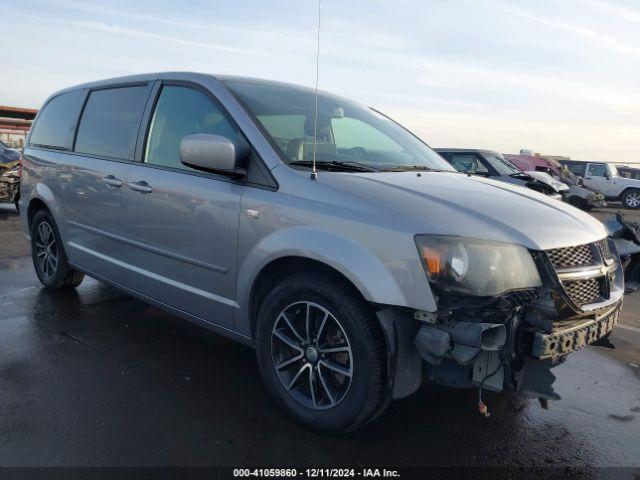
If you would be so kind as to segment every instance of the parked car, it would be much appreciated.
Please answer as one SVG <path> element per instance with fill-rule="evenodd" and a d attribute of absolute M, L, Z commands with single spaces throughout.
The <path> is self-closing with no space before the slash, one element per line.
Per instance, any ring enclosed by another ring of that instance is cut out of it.
<path fill-rule="evenodd" d="M 602 192 L 608 201 L 621 201 L 624 207 L 631 209 L 636 209 L 640 208 L 640 180 L 621 177 L 618 173 L 615 165 L 602 162 L 587 162 L 572 160 L 562 160 L 561 164 L 566 166 L 571 172 L 583 178 L 583 182 L 585 186 L 593 188 Z"/>
<path fill-rule="evenodd" d="M 535 178 L 531 175 L 522 171 L 497 152 L 488 150 L 449 148 L 436 148 L 435 150 L 457 170 L 464 173 L 483 176 L 515 185 L 524 186 L 557 199 L 561 199 L 564 191 L 569 189 L 559 182 L 551 182 L 546 178 Z"/>
<path fill-rule="evenodd" d="M 585 187 L 581 179 L 562 167 L 556 160 L 548 160 L 535 155 L 522 153 L 520 154 L 504 154 L 505 158 L 519 168 L 534 177 L 538 178 L 542 174 L 548 174 L 562 183 L 566 186 L 563 196 L 563 200 L 578 208 L 589 211 L 594 208 L 606 206 L 606 202 L 603 194 L 595 189 Z"/>
<path fill-rule="evenodd" d="M 541 171 L 546 172 L 552 175 L 559 175 L 559 166 L 557 163 L 549 161 L 537 155 L 520 153 L 521 154 L 504 154 L 502 156 L 521 170 L 526 172 L 535 171 Z"/>
<path fill-rule="evenodd" d="M 14 162 L 10 163 L 0 163 L 0 203 L 12 203 L 16 205 L 16 208 L 19 208 L 18 202 L 19 198 L 20 176 L 20 167 L 19 162 Z"/>
<path fill-rule="evenodd" d="M 4 142 L 0 141 L 0 164 L 4 164 L 11 163 L 18 161 L 20 157 L 20 153 L 16 150 L 10 148 Z"/>
<path fill-rule="evenodd" d="M 13 203 L 18 207 L 20 177 L 20 168 L 19 163 L 20 153 L 8 147 L 4 143 L 0 141 L 0 203 Z"/>
<path fill-rule="evenodd" d="M 414 393 L 425 379 L 460 388 L 512 390 L 534 398 L 557 399 L 550 370 L 574 350 L 608 337 L 620 315 L 623 291 L 622 266 L 601 222 L 537 192 L 490 179 L 458 173 L 423 142 L 383 114 L 339 97 L 277 82 L 189 73 L 162 73 L 119 78 L 81 85 L 54 93 L 39 112 L 26 142 L 21 183 L 21 223 L 30 240 L 35 271 L 43 286 L 54 291 L 79 286 L 85 273 L 179 316 L 256 348 L 260 373 L 273 399 L 296 419 L 312 427 L 334 431 L 353 430 L 377 417 L 391 401 Z"/>
<path fill-rule="evenodd" d="M 640 169 L 621 165 L 616 165 L 616 169 L 621 177 L 629 178 L 633 179 L 640 180 Z"/>

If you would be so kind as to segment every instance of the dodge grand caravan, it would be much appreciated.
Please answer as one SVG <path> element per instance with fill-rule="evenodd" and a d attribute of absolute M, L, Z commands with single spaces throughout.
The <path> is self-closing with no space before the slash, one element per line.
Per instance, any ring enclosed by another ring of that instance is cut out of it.
<path fill-rule="evenodd" d="M 623 276 L 618 256 L 601 223 L 586 214 L 531 190 L 458 172 L 414 135 L 377 111 L 323 92 L 316 98 L 312 90 L 274 82 L 190 73 L 162 73 L 106 80 L 58 91 L 46 101 L 32 127 L 22 160 L 21 221 L 31 243 L 35 271 L 43 286 L 54 290 L 77 287 L 85 274 L 113 285 L 138 298 L 255 348 L 263 381 L 274 400 L 300 422 L 325 430 L 350 431 L 377 417 L 392 400 L 414 393 L 424 380 L 460 388 L 512 390 L 533 398 L 556 399 L 551 368 L 588 343 L 606 342 L 622 308 Z"/>

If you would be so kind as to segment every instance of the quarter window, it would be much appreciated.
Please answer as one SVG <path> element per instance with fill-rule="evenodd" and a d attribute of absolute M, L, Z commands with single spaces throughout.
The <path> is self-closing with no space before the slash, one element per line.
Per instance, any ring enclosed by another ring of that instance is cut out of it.
<path fill-rule="evenodd" d="M 76 124 L 81 106 L 82 90 L 75 90 L 55 97 L 46 104 L 32 130 L 30 138 L 30 144 L 39 146 L 56 148 L 61 149 L 71 149 Z"/>
<path fill-rule="evenodd" d="M 134 155 L 135 145 L 140 121 L 148 95 L 148 86 L 123 87 L 92 91 L 87 101 L 78 130 L 75 151 L 86 154 L 132 160 Z"/>
<path fill-rule="evenodd" d="M 193 170 L 180 162 L 180 145 L 183 138 L 189 135 L 202 133 L 220 135 L 234 142 L 238 134 L 237 129 L 227 120 L 220 107 L 204 94 L 191 88 L 178 86 L 165 86 L 162 90 L 153 115 L 145 153 L 145 163 L 188 170 Z"/>

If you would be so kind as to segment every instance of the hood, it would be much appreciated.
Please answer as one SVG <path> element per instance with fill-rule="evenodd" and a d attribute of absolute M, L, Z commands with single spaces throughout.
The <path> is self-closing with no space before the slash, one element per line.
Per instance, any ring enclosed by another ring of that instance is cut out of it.
<path fill-rule="evenodd" d="M 561 192 L 569 190 L 569 186 L 553 178 L 552 176 L 545 172 L 535 171 L 526 171 L 525 173 L 529 175 L 539 181 L 548 185 L 552 188 L 557 192 Z"/>
<path fill-rule="evenodd" d="M 544 250 L 593 242 L 608 236 L 604 226 L 592 216 L 569 205 L 527 188 L 485 178 L 450 172 L 387 172 L 354 174 L 322 172 L 322 183 L 357 197 L 349 207 L 364 210 L 372 216 L 382 216 L 392 228 L 402 228 L 414 234 L 430 234 L 453 235 L 520 244 L 532 250 Z"/>

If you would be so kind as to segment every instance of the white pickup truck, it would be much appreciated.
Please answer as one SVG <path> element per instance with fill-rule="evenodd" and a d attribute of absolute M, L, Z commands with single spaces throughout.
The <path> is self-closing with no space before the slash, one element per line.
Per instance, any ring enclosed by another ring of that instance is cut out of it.
<path fill-rule="evenodd" d="M 573 173 L 583 178 L 584 185 L 600 191 L 604 194 L 606 199 L 612 201 L 621 201 L 624 207 L 630 209 L 640 209 L 640 180 L 623 177 L 619 175 L 615 165 L 602 162 L 588 162 L 567 160 L 559 162 Z"/>

